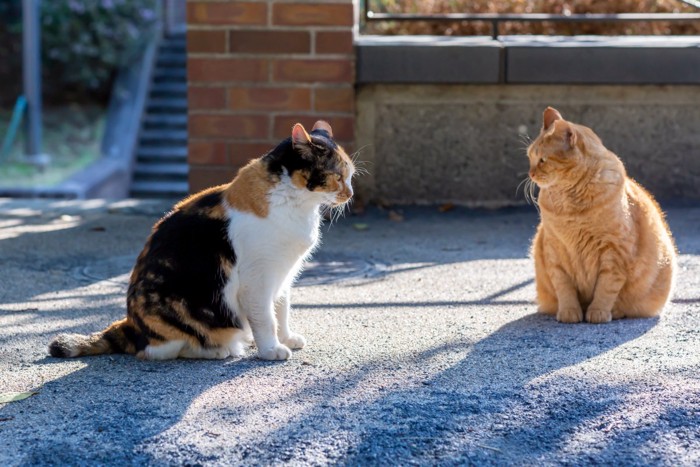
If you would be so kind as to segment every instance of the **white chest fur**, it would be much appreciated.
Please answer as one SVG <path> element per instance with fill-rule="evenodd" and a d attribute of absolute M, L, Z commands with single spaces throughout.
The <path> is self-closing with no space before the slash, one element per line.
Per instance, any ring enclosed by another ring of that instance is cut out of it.
<path fill-rule="evenodd" d="M 304 262 L 316 246 L 320 238 L 320 216 L 318 206 L 313 204 L 276 203 L 272 202 L 268 217 L 262 218 L 250 213 L 229 209 L 228 213 L 230 217 L 229 236 L 236 258 L 233 270 L 224 292 L 228 304 L 239 313 L 245 313 L 240 304 L 240 293 L 259 293 L 268 297 L 272 300 L 276 300 L 290 287 L 303 266 Z"/>

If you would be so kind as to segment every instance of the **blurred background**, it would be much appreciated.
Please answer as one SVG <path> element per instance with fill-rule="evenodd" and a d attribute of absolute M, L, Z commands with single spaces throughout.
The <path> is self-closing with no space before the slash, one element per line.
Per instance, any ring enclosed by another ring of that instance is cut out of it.
<path fill-rule="evenodd" d="M 179 37 L 181 44 L 179 67 L 181 80 L 180 98 L 186 97 L 184 70 L 185 0 L 157 0 L 0 0 L 0 92 L 0 136 L 4 138 L 0 161 L 0 192 L 11 195 L 51 194 L 50 187 L 56 187 L 109 153 L 110 148 L 105 146 L 108 126 L 120 128 L 115 94 L 121 91 L 127 101 L 138 98 L 132 86 L 118 83 L 119 74 L 138 66 L 149 46 L 167 37 Z M 23 10 L 36 8 L 38 30 L 33 33 L 40 43 L 41 137 L 41 152 L 45 157 L 38 161 L 26 156 L 26 122 L 12 129 L 13 116 L 26 121 L 28 109 L 24 106 L 23 65 Z M 53 195 L 71 197 L 76 194 L 67 188 L 63 194 L 58 190 Z M 110 116 L 110 102 L 113 108 Z"/>

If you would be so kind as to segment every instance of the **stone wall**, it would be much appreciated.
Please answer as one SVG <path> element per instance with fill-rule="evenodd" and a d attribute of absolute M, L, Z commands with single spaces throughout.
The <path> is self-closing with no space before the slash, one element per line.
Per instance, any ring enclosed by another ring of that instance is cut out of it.
<path fill-rule="evenodd" d="M 381 85 L 361 85 L 358 90 L 358 122 L 357 147 L 362 148 L 361 159 L 366 160 L 371 175 L 358 180 L 361 196 L 390 203 L 435 203 L 452 202 L 462 205 L 494 207 L 524 203 L 522 188 L 516 193 L 517 185 L 527 177 L 526 137 L 535 138 L 539 131 L 542 112 L 548 104 L 559 109 L 566 119 L 592 127 L 607 146 L 624 161 L 629 174 L 645 186 L 660 200 L 700 201 L 700 86 L 624 85 Z"/>
<path fill-rule="evenodd" d="M 337 140 L 351 149 L 354 140 L 355 62 L 352 31 L 354 23 L 352 0 L 301 0 L 297 1 L 273 0 L 233 1 L 211 0 L 189 0 L 187 4 L 188 82 L 190 191 L 229 181 L 238 169 L 250 159 L 261 155 L 290 134 L 293 123 L 300 122 L 309 128 L 318 119 L 325 119 L 331 124 Z"/>

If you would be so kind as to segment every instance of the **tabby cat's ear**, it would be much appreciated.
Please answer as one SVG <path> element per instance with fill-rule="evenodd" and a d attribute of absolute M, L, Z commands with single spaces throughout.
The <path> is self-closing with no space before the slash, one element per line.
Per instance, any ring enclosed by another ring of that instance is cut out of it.
<path fill-rule="evenodd" d="M 573 125 L 566 121 L 562 120 L 553 122 L 553 128 L 551 129 L 551 133 L 557 136 L 559 139 L 564 141 L 567 146 L 567 149 L 572 149 L 576 144 L 578 140 L 578 133 L 576 129 Z"/>
<path fill-rule="evenodd" d="M 563 120 L 563 118 L 559 112 L 555 109 L 551 107 L 547 107 L 543 114 L 543 126 L 542 130 L 544 131 L 548 130 L 553 123 L 557 120 Z"/>
<path fill-rule="evenodd" d="M 296 123 L 292 130 L 292 138 L 293 146 L 295 147 L 298 145 L 307 145 L 310 143 L 311 139 L 309 135 L 306 131 L 301 123 Z"/>
<path fill-rule="evenodd" d="M 325 121 L 321 120 L 318 120 L 314 125 L 312 129 L 312 132 L 316 130 L 323 130 L 327 132 L 330 137 L 333 137 L 333 133 L 330 124 Z"/>

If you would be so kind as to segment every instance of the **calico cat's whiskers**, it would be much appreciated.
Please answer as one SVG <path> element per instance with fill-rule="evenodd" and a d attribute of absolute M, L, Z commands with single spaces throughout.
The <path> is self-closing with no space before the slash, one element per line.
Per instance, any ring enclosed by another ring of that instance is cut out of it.
<path fill-rule="evenodd" d="M 358 175 L 368 175 L 370 171 L 366 168 L 366 164 L 370 163 L 369 161 L 359 160 L 359 156 L 363 150 L 370 146 L 368 145 L 363 146 L 354 152 L 349 156 L 353 164 L 355 169 L 355 173 Z"/>
<path fill-rule="evenodd" d="M 332 206 L 328 205 L 323 208 L 321 213 L 323 218 L 327 219 L 330 225 L 332 225 L 338 221 L 342 217 L 344 217 L 346 212 L 351 204 L 353 200 L 351 200 L 342 205 L 336 206 Z"/>

